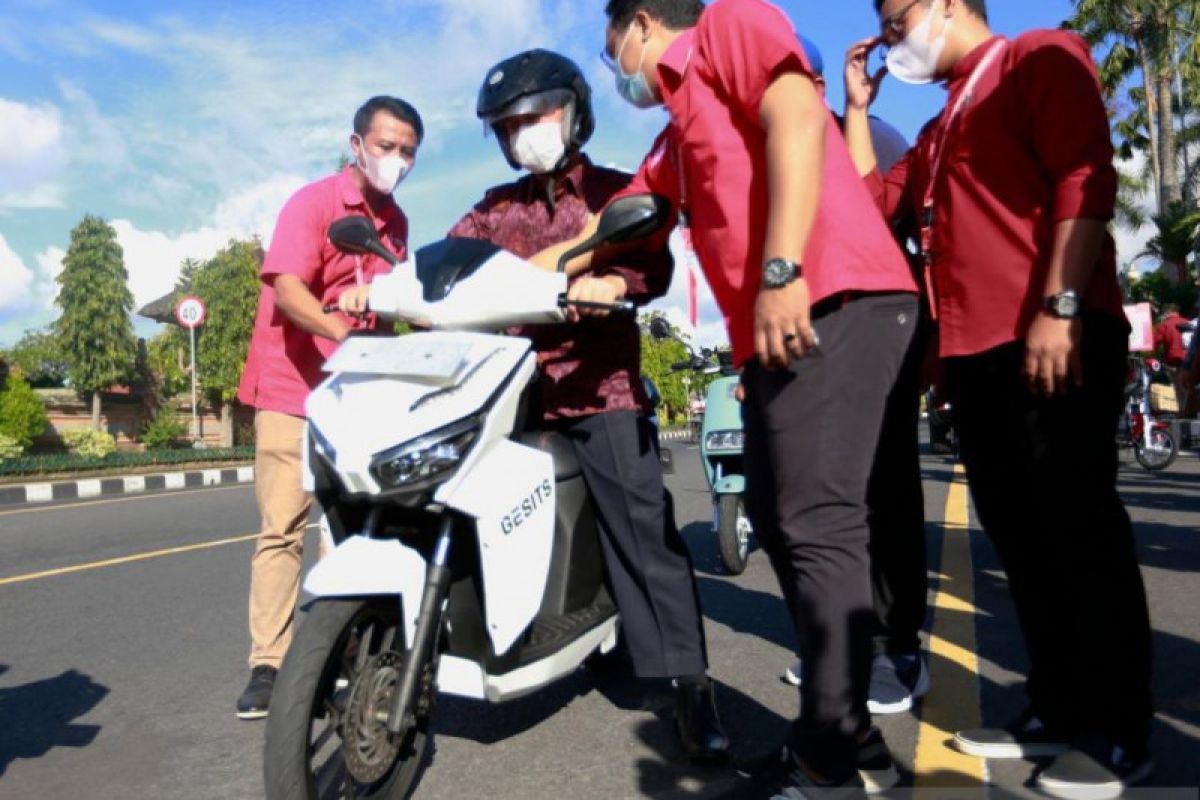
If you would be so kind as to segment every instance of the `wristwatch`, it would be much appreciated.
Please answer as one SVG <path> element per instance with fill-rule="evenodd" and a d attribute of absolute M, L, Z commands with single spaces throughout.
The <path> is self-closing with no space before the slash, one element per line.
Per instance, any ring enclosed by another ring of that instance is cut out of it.
<path fill-rule="evenodd" d="M 1079 317 L 1081 306 L 1079 293 L 1074 290 L 1066 290 L 1043 299 L 1043 308 L 1053 317 L 1061 319 L 1073 319 Z"/>
<path fill-rule="evenodd" d="M 802 275 L 801 264 L 781 258 L 773 258 L 766 261 L 763 266 L 762 288 L 775 289 L 785 287 Z"/>

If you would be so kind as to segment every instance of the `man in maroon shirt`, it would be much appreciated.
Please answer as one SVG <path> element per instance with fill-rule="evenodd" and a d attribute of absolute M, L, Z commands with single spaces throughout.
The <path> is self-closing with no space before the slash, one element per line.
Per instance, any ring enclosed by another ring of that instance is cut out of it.
<path fill-rule="evenodd" d="M 1065 31 L 1034 31 L 1009 41 L 990 33 L 984 0 L 874 0 L 882 34 L 851 47 L 846 60 L 846 136 L 856 164 L 888 216 L 915 212 L 921 221 L 926 273 L 938 319 L 943 370 L 977 512 L 1005 567 L 1030 658 L 1027 711 L 1009 727 L 958 732 L 957 747 L 983 757 L 1057 756 L 1036 778 L 1041 790 L 1060 796 L 1112 797 L 1150 771 L 1147 743 L 1152 715 L 1150 688 L 1150 631 L 1145 593 L 1135 556 L 1131 525 L 1116 489 L 1117 456 L 1113 435 L 1122 406 L 1127 336 L 1108 225 L 1117 191 L 1110 134 L 1094 63 L 1083 40 Z M 945 82 L 948 105 L 921 133 L 914 148 L 883 177 L 877 172 L 866 113 L 886 72 L 909 83 Z M 869 73 L 866 59 L 881 44 L 887 49 L 886 68 Z"/>
<path fill-rule="evenodd" d="M 650 405 L 640 378 L 640 334 L 635 319 L 626 315 L 584 316 L 574 324 L 526 327 L 513 332 L 531 339 L 540 359 L 542 412 L 546 423 L 572 440 L 588 487 L 594 498 L 605 561 L 635 672 L 641 678 L 675 678 L 677 730 L 690 757 L 708 760 L 726 756 L 729 742 L 718 721 L 709 678 L 701 613 L 691 559 L 673 520 L 672 501 L 664 487 L 654 430 L 644 416 Z M 574 236 L 631 180 L 628 174 L 594 166 L 580 150 L 594 129 L 589 87 L 575 64 L 561 55 L 534 49 L 514 56 L 491 68 L 480 90 L 477 112 L 494 133 L 509 164 L 528 173 L 515 182 L 493 188 L 452 229 L 449 235 L 485 239 L 523 257 Z M 665 293 L 674 264 L 662 238 L 656 247 L 621 257 L 619 263 L 597 261 L 589 273 L 573 278 L 569 297 L 609 303 L 623 297 L 642 304 Z"/>
<path fill-rule="evenodd" d="M 1188 350 L 1185 333 L 1191 323 L 1187 318 L 1180 314 L 1178 304 L 1169 303 L 1164 306 L 1164 316 L 1154 330 L 1154 351 L 1160 354 L 1170 376 L 1176 395 L 1178 405 L 1181 410 L 1185 407 L 1190 388 L 1187 384 L 1186 370 L 1181 369 Z"/>

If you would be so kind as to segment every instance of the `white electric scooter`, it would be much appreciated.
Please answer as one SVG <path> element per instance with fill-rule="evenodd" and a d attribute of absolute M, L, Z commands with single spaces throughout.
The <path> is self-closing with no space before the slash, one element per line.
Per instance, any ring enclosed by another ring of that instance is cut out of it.
<path fill-rule="evenodd" d="M 593 509 L 571 444 L 559 435 L 541 430 L 527 409 L 537 388 L 536 358 L 528 339 L 484 333 L 517 324 L 564 322 L 566 280 L 564 272 L 546 272 L 484 241 L 449 239 L 418 250 L 415 261 L 372 283 L 368 306 L 381 317 L 404 319 L 432 330 L 396 338 L 351 337 L 324 366 L 330 376 L 309 397 L 307 459 L 326 534 L 337 546 L 309 572 L 303 588 L 315 597 L 277 676 L 264 744 L 266 798 L 407 798 L 419 779 L 431 740 L 430 719 L 438 692 L 497 703 L 532 692 L 576 670 L 590 654 L 609 651 L 617 642 L 617 612 L 605 585 Z M 660 197 L 640 196 L 618 199 L 603 213 L 596 235 L 563 257 L 649 235 L 666 225 L 669 207 Z M 328 238 L 342 251 L 377 254 L 395 263 L 366 218 L 350 217 L 332 223 Z M 629 314 L 631 303 L 603 306 Z"/>

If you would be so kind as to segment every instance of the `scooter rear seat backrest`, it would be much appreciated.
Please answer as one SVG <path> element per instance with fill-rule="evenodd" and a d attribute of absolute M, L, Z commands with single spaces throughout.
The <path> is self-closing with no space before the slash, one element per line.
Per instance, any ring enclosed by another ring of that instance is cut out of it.
<path fill-rule="evenodd" d="M 579 476 L 581 471 L 572 443 L 563 434 L 553 431 L 527 431 L 516 437 L 519 443 L 548 453 L 552 456 L 554 466 L 555 482 L 561 482 Z"/>

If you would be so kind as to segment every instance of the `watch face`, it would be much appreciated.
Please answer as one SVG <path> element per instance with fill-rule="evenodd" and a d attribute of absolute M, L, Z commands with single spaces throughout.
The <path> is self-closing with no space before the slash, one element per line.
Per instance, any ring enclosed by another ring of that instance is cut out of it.
<path fill-rule="evenodd" d="M 1049 307 L 1053 314 L 1061 318 L 1072 318 L 1078 316 L 1080 308 L 1080 302 L 1078 296 L 1071 292 L 1065 292 L 1051 298 Z"/>
<path fill-rule="evenodd" d="M 778 288 L 786 285 L 792 281 L 796 275 L 795 265 L 783 259 L 771 259 L 764 264 L 763 284 L 769 288 Z"/>

